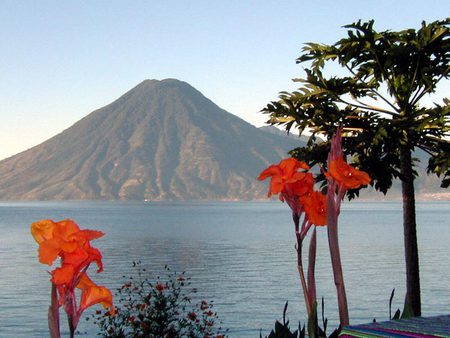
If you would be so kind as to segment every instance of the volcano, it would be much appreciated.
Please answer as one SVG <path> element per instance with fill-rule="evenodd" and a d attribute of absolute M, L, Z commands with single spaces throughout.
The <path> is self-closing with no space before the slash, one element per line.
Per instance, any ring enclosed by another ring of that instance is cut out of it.
<path fill-rule="evenodd" d="M 222 200 L 259 199 L 265 196 L 267 188 L 255 178 L 267 166 L 287 156 L 287 151 L 302 144 L 299 140 L 263 131 L 220 108 L 187 83 L 173 79 L 159 80 L 145 80 L 112 103 L 91 113 L 61 133 L 34 147 L 9 158 L 0 161 L 0 200 Z"/>

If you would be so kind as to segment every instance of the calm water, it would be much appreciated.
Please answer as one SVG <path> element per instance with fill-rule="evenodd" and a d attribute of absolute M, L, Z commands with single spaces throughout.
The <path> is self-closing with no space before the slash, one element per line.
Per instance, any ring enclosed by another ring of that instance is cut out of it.
<path fill-rule="evenodd" d="M 37 246 L 29 232 L 30 223 L 45 218 L 57 220 L 71 217 L 83 228 L 102 230 L 107 235 L 92 244 L 103 252 L 105 272 L 93 277 L 95 281 L 113 288 L 119 287 L 122 276 L 130 271 L 132 261 L 140 259 L 155 274 L 161 272 L 166 263 L 175 271 L 186 270 L 192 278 L 193 285 L 199 289 L 199 297 L 214 300 L 216 309 L 231 337 L 259 337 L 259 329 L 268 334 L 276 319 L 280 319 L 285 300 L 289 301 L 289 317 L 293 326 L 306 318 L 298 281 L 295 258 L 293 229 L 288 208 L 280 203 L 256 203 L 251 202 L 229 203 L 87 203 L 0 203 L 0 337 L 48 337 L 46 313 L 48 309 L 50 288 L 46 268 L 37 262 Z M 388 319 L 388 301 L 392 288 L 396 288 L 394 307 L 402 307 L 404 291 L 404 263 L 400 203 L 373 203 L 353 202 L 344 204 L 340 219 L 340 241 L 352 324 L 370 321 L 375 317 L 380 320 Z M 423 315 L 436 315 L 450 312 L 450 235 L 450 202 L 418 203 L 419 240 L 423 309 Z M 334 286 L 324 229 L 319 229 L 317 267 L 318 296 L 325 296 L 325 313 L 334 327 L 337 315 Z M 88 332 L 83 336 L 95 337 L 96 327 L 81 320 L 79 330 Z"/>

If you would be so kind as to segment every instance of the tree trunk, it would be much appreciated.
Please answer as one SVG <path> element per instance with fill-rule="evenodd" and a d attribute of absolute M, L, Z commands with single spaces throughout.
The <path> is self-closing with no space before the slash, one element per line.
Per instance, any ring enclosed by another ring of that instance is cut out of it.
<path fill-rule="evenodd" d="M 400 149 L 400 166 L 402 186 L 403 204 L 403 217 L 404 239 L 406 270 L 406 286 L 405 309 L 411 309 L 414 316 L 421 316 L 421 311 L 420 280 L 419 275 L 419 263 L 416 227 L 415 199 L 414 184 L 414 178 L 412 170 L 412 165 L 411 150 L 406 146 Z"/>

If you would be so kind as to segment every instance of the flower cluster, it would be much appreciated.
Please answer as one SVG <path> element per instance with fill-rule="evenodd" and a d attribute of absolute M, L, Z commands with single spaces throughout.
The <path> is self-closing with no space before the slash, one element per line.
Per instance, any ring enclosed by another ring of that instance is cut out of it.
<path fill-rule="evenodd" d="M 271 177 L 268 196 L 279 194 L 279 199 L 288 204 L 291 209 L 294 223 L 297 242 L 297 255 L 298 269 L 308 315 L 310 318 L 315 316 L 316 300 L 315 271 L 316 241 L 316 226 L 327 226 L 328 238 L 334 276 L 337 290 L 341 324 L 348 325 L 348 314 L 337 235 L 337 219 L 340 212 L 340 206 L 345 193 L 350 189 L 355 189 L 370 183 L 370 177 L 364 172 L 359 170 L 348 164 L 345 160 L 341 145 L 342 141 L 342 128 L 339 128 L 331 141 L 331 148 L 328 158 L 328 172 L 324 172 L 328 185 L 327 194 L 314 190 L 314 176 L 307 171 L 311 168 L 305 163 L 294 158 L 283 159 L 279 164 L 270 166 L 260 173 L 258 179 L 262 180 Z M 302 245 L 305 238 L 312 225 L 315 225 L 311 238 L 308 256 L 308 268 L 307 279 L 304 275 L 302 257 Z M 300 228 L 300 221 L 303 216 L 303 220 Z"/>
<path fill-rule="evenodd" d="M 140 262 L 134 262 L 133 265 L 137 272 L 117 290 L 116 299 L 116 315 L 112 317 L 108 311 L 98 311 L 93 317 L 94 321 L 100 328 L 99 336 L 112 338 L 172 337 L 208 337 L 223 338 L 222 329 L 217 327 L 218 317 L 211 302 L 203 300 L 193 304 L 192 299 L 197 290 L 190 287 L 190 278 L 183 273 L 173 273 L 166 267 L 167 276 L 153 278 L 148 278 L 146 269 L 142 267 Z"/>
<path fill-rule="evenodd" d="M 271 177 L 268 197 L 279 193 L 279 199 L 287 203 L 291 209 L 294 223 L 297 242 L 297 261 L 301 284 L 304 296 L 307 313 L 310 317 L 316 298 L 316 290 L 314 274 L 316 242 L 316 229 L 314 228 L 311 238 L 309 254 L 312 259 L 309 259 L 307 279 L 305 277 L 303 269 L 302 250 L 303 242 L 312 226 L 325 226 L 327 222 L 327 210 L 326 195 L 320 192 L 314 190 L 314 178 L 312 174 L 307 172 L 310 168 L 305 162 L 299 161 L 294 158 L 282 159 L 279 164 L 270 166 L 260 173 L 258 179 L 261 180 Z M 300 221 L 303 215 L 303 220 L 300 228 Z"/>
<path fill-rule="evenodd" d="M 331 141 L 331 148 L 328 157 L 328 172 L 324 173 L 327 179 L 328 190 L 332 192 L 328 195 L 333 196 L 331 205 L 332 203 L 338 215 L 340 211 L 340 205 L 346 192 L 351 189 L 357 189 L 364 185 L 368 185 L 371 181 L 369 175 L 365 172 L 353 167 L 346 162 L 342 149 L 342 129 L 340 128 L 333 137 Z"/>
<path fill-rule="evenodd" d="M 39 245 L 39 261 L 50 266 L 59 258 L 61 265 L 50 272 L 51 276 L 52 288 L 58 291 L 52 293 L 52 303 L 54 307 L 53 319 L 59 323 L 58 308 L 63 307 L 68 316 L 71 333 L 76 329 L 80 316 L 86 308 L 99 303 L 114 312 L 111 292 L 105 287 L 96 285 L 89 277 L 87 273 L 90 264 L 95 263 L 100 273 L 103 269 L 102 256 L 99 250 L 91 246 L 90 241 L 103 236 L 103 232 L 91 230 L 81 230 L 74 221 L 68 219 L 57 222 L 50 220 L 42 220 L 31 224 L 31 234 Z M 75 292 L 76 288 L 81 291 L 81 298 L 78 305 Z M 59 325 L 53 329 L 59 331 Z"/>
<path fill-rule="evenodd" d="M 292 210 L 293 213 L 299 218 L 303 212 L 306 213 L 306 223 L 313 224 L 317 226 L 322 226 L 326 224 L 326 209 L 325 196 L 319 192 L 314 191 L 314 178 L 312 174 L 307 172 L 310 168 L 305 162 L 299 161 L 294 158 L 282 159 L 279 164 L 270 166 L 262 171 L 257 180 L 264 180 L 271 176 L 268 197 L 279 194 L 279 199 L 286 202 Z"/>

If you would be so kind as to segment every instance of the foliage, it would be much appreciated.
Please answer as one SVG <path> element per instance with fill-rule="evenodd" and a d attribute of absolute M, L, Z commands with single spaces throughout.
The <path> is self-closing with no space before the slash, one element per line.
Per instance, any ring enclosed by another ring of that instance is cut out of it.
<path fill-rule="evenodd" d="M 300 327 L 300 323 L 299 322 L 299 327 L 297 331 L 292 332 L 289 325 L 289 320 L 286 320 L 286 315 L 288 304 L 288 302 L 286 302 L 284 307 L 283 314 L 283 323 L 281 323 L 277 320 L 275 323 L 275 327 L 266 338 L 295 338 L 299 337 L 301 338 L 305 337 L 305 327 L 304 325 L 301 329 Z M 262 338 L 262 334 L 260 334 L 260 338 Z"/>
<path fill-rule="evenodd" d="M 98 311 L 93 316 L 94 321 L 100 329 L 99 336 L 113 338 L 169 337 L 225 337 L 220 332 L 221 328 L 216 326 L 219 324 L 217 313 L 213 311 L 213 303 L 203 300 L 195 304 L 191 303 L 193 294 L 198 291 L 191 287 L 190 278 L 183 273 L 172 272 L 166 265 L 166 275 L 164 279 L 158 276 L 153 280 L 147 277 L 146 269 L 142 267 L 140 262 L 134 262 L 133 266 L 137 271 L 137 276 L 130 276 L 126 282 L 116 291 L 116 313 L 113 317 L 109 311 Z"/>
<path fill-rule="evenodd" d="M 292 93 L 282 92 L 279 101 L 268 104 L 262 111 L 271 115 L 269 123 L 284 125 L 288 131 L 295 126 L 302 133 L 306 130 L 312 131 L 307 148 L 293 150 L 292 154 L 312 166 L 318 164 L 325 165 L 329 144 L 318 142 L 318 135 L 325 136 L 328 141 L 340 125 L 353 136 L 344 138 L 344 152 L 352 157 L 354 164 L 368 172 L 376 189 L 386 193 L 391 186 L 393 178 L 401 177 L 399 148 L 404 147 L 410 150 L 417 146 L 431 155 L 427 171 L 443 176 L 442 187 L 450 186 L 450 145 L 446 140 L 450 135 L 450 101 L 447 99 L 431 108 L 420 106 L 425 95 L 434 93 L 440 80 L 449 78 L 450 42 L 450 19 L 427 24 L 423 22 L 420 30 L 409 29 L 397 32 L 388 31 L 378 32 L 373 29 L 373 20 L 366 23 L 357 22 L 346 26 L 349 35 L 333 45 L 307 43 L 296 63 L 308 62 L 310 66 L 304 79 L 296 79 L 302 86 Z M 325 66 L 333 60 L 348 72 L 347 76 L 325 77 Z M 358 193 L 354 190 L 351 197 Z"/>
<path fill-rule="evenodd" d="M 305 162 L 299 161 L 294 158 L 283 159 L 279 164 L 270 166 L 261 172 L 258 179 L 263 180 L 271 176 L 268 196 L 278 194 L 281 201 L 286 202 L 291 209 L 294 223 L 297 242 L 297 265 L 308 318 L 308 333 L 313 336 L 317 330 L 315 265 L 317 245 L 316 228 L 314 228 L 311 238 L 308 256 L 308 270 L 306 279 L 303 267 L 302 251 L 303 243 L 308 232 L 312 226 L 327 226 L 328 241 L 338 301 L 340 324 L 344 326 L 349 324 L 348 308 L 338 241 L 338 218 L 342 201 L 345 194 L 349 189 L 355 189 L 368 184 L 371 180 L 368 174 L 347 164 L 342 151 L 342 128 L 338 128 L 332 139 L 332 144 L 328 156 L 328 164 L 329 172 L 323 172 L 327 179 L 327 194 L 314 190 L 314 178 L 312 174 L 307 172 L 310 168 Z M 303 220 L 300 228 L 300 221 L 303 215 Z"/>
<path fill-rule="evenodd" d="M 302 85 L 296 92 L 281 92 L 279 101 L 268 104 L 262 111 L 270 115 L 269 123 L 283 125 L 288 131 L 295 126 L 301 134 L 308 130 L 312 133 L 306 147 L 293 150 L 291 155 L 306 162 L 311 166 L 320 165 L 325 168 L 331 138 L 342 125 L 347 135 L 343 139 L 343 151 L 348 155 L 354 166 L 367 172 L 372 179 L 371 184 L 375 189 L 385 193 L 391 188 L 394 179 L 399 178 L 402 182 L 405 252 L 407 284 L 406 306 L 412 308 L 415 315 L 421 314 L 419 270 L 416 227 L 414 181 L 417 174 L 414 168 L 415 161 L 411 154 L 417 146 L 430 155 L 427 171 L 442 178 L 442 188 L 450 187 L 450 100 L 446 98 L 432 107 L 424 106 L 424 98 L 436 92 L 438 82 L 449 79 L 450 65 L 450 18 L 428 24 L 423 22 L 419 30 L 386 31 L 378 32 L 373 27 L 374 21 L 358 22 L 345 26 L 348 30 L 348 36 L 331 45 L 307 43 L 296 63 L 308 64 L 305 78 L 295 80 Z M 345 74 L 337 76 L 327 76 L 329 64 L 337 63 Z M 349 199 L 359 195 L 359 189 L 352 189 L 347 192 Z M 322 175 L 317 179 L 324 182 L 326 176 Z M 319 141 L 319 135 L 326 138 L 324 142 Z"/>
<path fill-rule="evenodd" d="M 266 338 L 306 338 L 305 324 L 302 328 L 299 322 L 298 330 L 291 331 L 289 324 L 289 320 L 286 320 L 286 315 L 288 304 L 286 301 L 283 312 L 283 324 L 276 320 L 274 329 L 270 333 Z M 328 319 L 324 317 L 324 301 L 322 297 L 322 319 L 323 329 L 318 326 L 317 319 L 317 312 L 315 317 L 314 324 L 309 319 L 308 326 L 314 326 L 314 330 L 309 330 L 309 337 L 322 337 L 337 338 L 341 330 L 340 327 L 335 330 L 328 336 L 326 334 Z M 314 310 L 318 309 L 315 305 Z M 262 338 L 262 334 L 260 334 L 260 338 Z"/>

